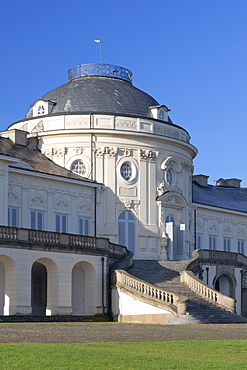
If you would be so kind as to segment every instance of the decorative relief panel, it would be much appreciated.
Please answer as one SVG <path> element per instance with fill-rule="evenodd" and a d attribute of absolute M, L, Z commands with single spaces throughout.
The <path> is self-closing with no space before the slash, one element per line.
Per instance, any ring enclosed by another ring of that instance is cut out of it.
<path fill-rule="evenodd" d="M 118 118 L 115 122 L 115 126 L 118 128 L 132 129 L 136 130 L 137 128 L 137 122 L 132 120 L 119 120 Z"/>
<path fill-rule="evenodd" d="M 147 160 L 147 159 L 151 161 L 156 161 L 156 160 L 158 157 L 159 153 L 158 151 L 146 150 L 141 149 L 139 150 L 140 160 Z"/>
<path fill-rule="evenodd" d="M 45 131 L 44 130 L 44 125 L 42 119 L 31 131 L 31 133 L 36 133 Z"/>
<path fill-rule="evenodd" d="M 240 227 L 237 231 L 237 237 L 241 239 L 245 239 L 246 237 L 246 230 L 242 227 Z"/>
<path fill-rule="evenodd" d="M 14 193 L 13 192 L 9 192 L 8 195 L 8 204 L 11 205 L 19 205 L 20 203 L 18 196 Z"/>
<path fill-rule="evenodd" d="M 87 216 L 91 216 L 92 214 L 91 208 L 85 203 L 81 203 L 78 207 L 78 215 Z"/>
<path fill-rule="evenodd" d="M 137 187 L 126 188 L 121 186 L 119 188 L 119 195 L 122 196 L 136 196 L 137 194 Z"/>
<path fill-rule="evenodd" d="M 68 148 L 64 147 L 65 148 L 51 148 L 42 150 L 42 153 L 48 157 L 48 158 L 52 158 L 54 156 L 59 157 L 63 157 L 66 153 L 67 155 Z"/>
<path fill-rule="evenodd" d="M 226 225 L 223 230 L 223 236 L 230 237 L 232 236 L 232 230 L 230 226 L 228 225 Z"/>
<path fill-rule="evenodd" d="M 69 208 L 67 203 L 66 202 L 62 200 L 58 200 L 55 204 L 55 205 L 54 209 L 57 210 L 64 212 L 69 212 Z"/>
<path fill-rule="evenodd" d="M 45 208 L 45 203 L 43 199 L 40 198 L 42 197 L 37 196 L 33 196 L 35 197 L 31 198 L 30 203 L 29 202 L 30 207 L 41 208 Z"/>
<path fill-rule="evenodd" d="M 72 117 L 70 118 L 66 118 L 65 125 L 66 128 L 70 128 L 77 127 L 75 128 L 82 127 L 90 127 L 89 118 L 76 117 Z"/>
<path fill-rule="evenodd" d="M 208 231 L 208 233 L 211 235 L 217 235 L 218 233 L 218 229 L 216 224 L 214 223 L 213 223 L 209 226 Z"/>
<path fill-rule="evenodd" d="M 179 138 L 179 131 L 169 127 L 157 125 L 158 124 L 154 124 L 153 128 L 154 132 L 155 133 L 162 134 L 166 136 L 177 138 Z"/>

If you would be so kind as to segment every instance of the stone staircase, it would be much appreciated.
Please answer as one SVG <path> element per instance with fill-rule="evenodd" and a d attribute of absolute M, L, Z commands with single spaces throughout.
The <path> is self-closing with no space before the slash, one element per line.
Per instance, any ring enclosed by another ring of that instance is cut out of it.
<path fill-rule="evenodd" d="M 218 324 L 241 323 L 247 323 L 247 318 L 227 311 L 217 306 L 193 292 L 184 283 L 180 282 L 180 277 L 179 272 L 184 270 L 187 261 L 159 261 L 139 260 L 135 260 L 133 266 L 127 270 L 128 273 L 138 278 L 156 286 L 177 294 L 181 294 L 189 298 L 186 304 L 186 315 L 182 315 L 175 317 L 168 323 L 175 324 Z"/>

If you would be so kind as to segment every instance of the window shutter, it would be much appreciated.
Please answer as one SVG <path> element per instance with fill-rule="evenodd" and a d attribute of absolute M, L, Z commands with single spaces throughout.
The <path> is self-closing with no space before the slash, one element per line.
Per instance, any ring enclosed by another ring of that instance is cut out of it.
<path fill-rule="evenodd" d="M 31 229 L 36 229 L 36 221 L 35 223 L 36 219 L 36 212 L 35 211 L 31 211 Z"/>
<path fill-rule="evenodd" d="M 39 230 L 43 230 L 43 219 L 42 215 L 43 216 L 42 212 L 37 212 L 37 218 L 38 222 L 37 229 Z"/>
<path fill-rule="evenodd" d="M 62 232 L 65 233 L 67 232 L 67 216 L 66 215 L 62 215 Z"/>
<path fill-rule="evenodd" d="M 56 220 L 55 218 L 56 224 L 56 232 L 60 232 L 60 215 L 56 215 Z"/>

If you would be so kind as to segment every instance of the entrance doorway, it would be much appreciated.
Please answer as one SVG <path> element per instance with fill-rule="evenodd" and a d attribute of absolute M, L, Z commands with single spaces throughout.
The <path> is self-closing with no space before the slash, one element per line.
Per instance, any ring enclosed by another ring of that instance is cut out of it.
<path fill-rule="evenodd" d="M 32 293 L 31 297 L 32 311 L 32 315 L 42 316 L 46 316 L 47 296 L 47 270 L 45 266 L 41 263 L 37 262 L 34 262 L 32 269 Z"/>

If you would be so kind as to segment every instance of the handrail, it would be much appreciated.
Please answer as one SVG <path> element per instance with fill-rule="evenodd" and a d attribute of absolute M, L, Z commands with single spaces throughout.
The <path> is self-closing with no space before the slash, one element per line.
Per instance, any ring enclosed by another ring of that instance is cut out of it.
<path fill-rule="evenodd" d="M 186 284 L 191 290 L 205 299 L 211 302 L 220 306 L 225 309 L 230 311 L 235 314 L 235 301 L 234 299 L 223 294 L 211 288 L 196 277 L 192 271 L 187 271 L 183 270 L 185 271 L 180 272 L 180 281 Z"/>
<path fill-rule="evenodd" d="M 151 303 L 159 304 L 162 307 L 177 316 L 186 313 L 186 302 L 188 298 L 182 295 L 176 294 L 157 287 L 152 284 L 148 283 L 133 276 L 123 270 L 115 270 L 116 286 L 120 288 L 120 289 L 124 289 L 133 294 L 141 299 L 147 300 Z"/>

